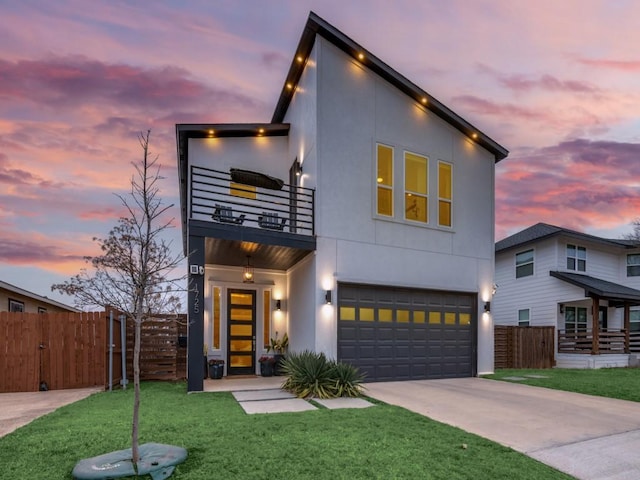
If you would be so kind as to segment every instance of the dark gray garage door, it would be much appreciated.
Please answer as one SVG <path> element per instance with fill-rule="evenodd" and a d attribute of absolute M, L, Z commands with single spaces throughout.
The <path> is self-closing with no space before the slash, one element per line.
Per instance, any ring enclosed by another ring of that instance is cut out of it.
<path fill-rule="evenodd" d="M 352 364 L 365 373 L 367 381 L 376 381 L 469 377 L 476 375 L 476 337 L 477 323 L 476 306 L 477 298 L 475 294 L 387 287 L 339 283 L 338 288 L 338 360 Z"/>

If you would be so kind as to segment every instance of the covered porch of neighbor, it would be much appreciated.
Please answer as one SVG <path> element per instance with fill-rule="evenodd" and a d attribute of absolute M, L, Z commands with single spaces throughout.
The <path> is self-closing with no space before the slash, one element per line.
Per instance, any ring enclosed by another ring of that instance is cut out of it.
<path fill-rule="evenodd" d="M 559 304 L 560 318 L 558 322 L 557 343 L 557 367 L 593 368 L 636 365 L 636 355 L 640 356 L 640 328 L 640 324 L 631 321 L 631 308 L 640 305 L 640 291 L 618 284 L 582 274 L 552 271 L 549 275 L 584 289 L 585 295 L 584 299 Z"/>

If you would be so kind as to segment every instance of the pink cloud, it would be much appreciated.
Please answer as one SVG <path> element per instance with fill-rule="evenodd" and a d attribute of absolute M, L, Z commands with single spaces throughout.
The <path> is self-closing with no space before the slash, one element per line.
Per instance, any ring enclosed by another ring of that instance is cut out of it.
<path fill-rule="evenodd" d="M 595 67 L 601 69 L 606 69 L 627 72 L 636 72 L 640 70 L 640 60 L 622 60 L 600 59 L 576 58 L 575 61 L 581 64 L 591 67 Z"/>

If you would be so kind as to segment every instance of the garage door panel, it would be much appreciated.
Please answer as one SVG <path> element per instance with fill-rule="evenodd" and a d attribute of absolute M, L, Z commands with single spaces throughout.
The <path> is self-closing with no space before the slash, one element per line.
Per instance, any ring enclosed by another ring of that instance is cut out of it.
<path fill-rule="evenodd" d="M 348 284 L 339 283 L 338 288 L 338 358 L 349 362 L 367 374 L 367 381 L 375 381 L 470 376 L 474 375 L 475 361 L 473 355 L 475 342 L 476 316 L 472 312 L 476 304 L 476 296 L 472 294 Z"/>

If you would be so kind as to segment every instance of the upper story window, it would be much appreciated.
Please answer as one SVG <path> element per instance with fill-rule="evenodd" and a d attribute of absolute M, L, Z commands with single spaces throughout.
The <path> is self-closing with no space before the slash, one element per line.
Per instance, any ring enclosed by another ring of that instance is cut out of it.
<path fill-rule="evenodd" d="M 527 276 L 533 275 L 534 269 L 534 250 L 532 249 L 516 254 L 516 278 L 519 278 Z"/>
<path fill-rule="evenodd" d="M 636 276 L 640 276 L 640 254 L 627 254 L 627 276 L 629 277 Z"/>
<path fill-rule="evenodd" d="M 405 152 L 404 156 L 405 166 L 405 219 L 415 221 L 426 223 L 428 222 L 428 158 L 408 152 Z"/>
<path fill-rule="evenodd" d="M 376 198 L 377 204 L 376 211 L 378 215 L 393 216 L 393 148 L 385 145 L 377 144 L 377 157 Z"/>
<path fill-rule="evenodd" d="M 440 161 L 438 164 L 438 226 L 452 227 L 452 165 L 448 163 Z"/>
<path fill-rule="evenodd" d="M 43 314 L 47 313 L 47 308 L 43 307 L 38 306 L 40 307 L 38 307 L 38 312 L 39 314 Z"/>
<path fill-rule="evenodd" d="M 256 187 L 254 186 L 231 182 L 230 185 L 230 194 L 233 196 L 241 197 L 249 199 L 257 199 L 256 191 Z"/>
<path fill-rule="evenodd" d="M 530 309 L 521 309 L 519 310 L 518 311 L 518 326 L 530 326 Z"/>
<path fill-rule="evenodd" d="M 567 265 L 567 269 L 570 270 L 585 272 L 586 270 L 586 249 L 587 248 L 568 244 L 566 249 Z"/>

